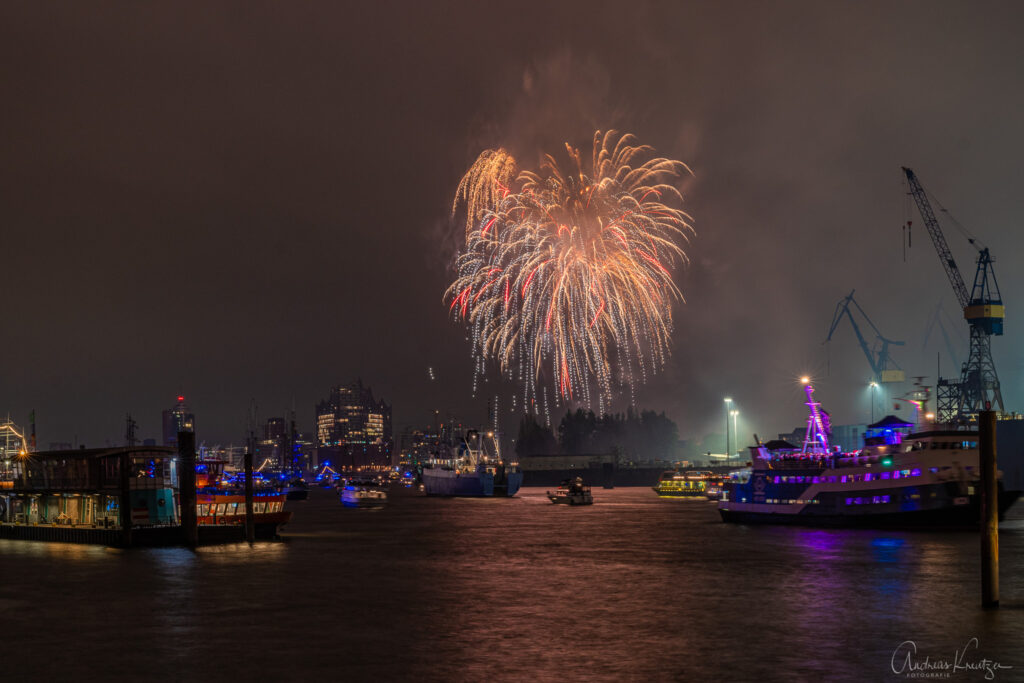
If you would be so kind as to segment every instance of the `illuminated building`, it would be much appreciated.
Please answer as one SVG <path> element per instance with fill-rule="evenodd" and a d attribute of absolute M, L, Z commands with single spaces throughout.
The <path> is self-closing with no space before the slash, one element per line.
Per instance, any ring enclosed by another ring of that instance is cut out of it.
<path fill-rule="evenodd" d="M 300 471 L 311 465 L 312 444 L 306 436 L 296 431 L 294 419 L 290 421 L 282 417 L 267 418 L 262 429 L 262 438 L 257 442 L 255 462 L 257 467 L 268 467 L 273 470 L 286 471 Z"/>
<path fill-rule="evenodd" d="M 331 461 L 346 468 L 375 467 L 386 467 L 391 464 L 392 438 L 392 407 L 384 401 L 375 399 L 371 389 L 358 380 L 352 384 L 333 386 L 328 398 L 316 405 L 316 463 Z"/>
<path fill-rule="evenodd" d="M 185 405 L 183 396 L 178 396 L 176 405 L 172 408 L 162 411 L 163 446 L 177 447 L 177 436 L 179 432 L 194 432 L 194 415 L 190 413 Z"/>

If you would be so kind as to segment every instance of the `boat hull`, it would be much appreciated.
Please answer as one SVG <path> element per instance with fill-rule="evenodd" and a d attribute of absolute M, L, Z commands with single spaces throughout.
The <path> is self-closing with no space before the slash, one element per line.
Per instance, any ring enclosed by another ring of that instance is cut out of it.
<path fill-rule="evenodd" d="M 233 492 L 202 493 L 197 496 L 197 521 L 199 525 L 211 527 L 222 526 L 240 526 L 246 524 L 245 505 L 245 496 Z M 290 521 L 293 512 L 283 509 L 285 494 L 263 495 L 254 496 L 254 512 L 253 516 L 255 536 L 262 539 L 276 539 L 281 528 Z"/>
<path fill-rule="evenodd" d="M 756 509 L 754 505 L 735 505 L 729 508 L 718 508 L 724 522 L 746 524 L 775 524 L 830 528 L 925 528 L 948 529 L 978 529 L 980 519 L 980 496 L 973 495 L 966 498 L 966 502 L 925 509 L 881 511 L 856 514 L 770 512 Z M 999 520 L 1003 519 L 1005 513 L 1017 500 L 1022 492 L 1016 491 L 1000 491 L 998 496 L 999 502 Z"/>
<path fill-rule="evenodd" d="M 563 495 L 550 494 L 549 492 L 548 496 L 552 503 L 562 505 L 576 506 L 577 505 L 588 505 L 593 504 L 593 497 L 589 494 Z"/>
<path fill-rule="evenodd" d="M 350 508 L 362 508 L 366 509 L 383 507 L 387 502 L 387 495 L 383 492 L 377 492 L 372 495 L 366 495 L 365 492 L 359 492 L 343 491 L 340 499 L 343 506 Z"/>
<path fill-rule="evenodd" d="M 437 468 L 423 470 L 422 479 L 425 494 L 432 496 L 463 497 L 511 497 L 517 493 L 522 483 L 522 472 L 509 472 L 497 481 L 494 474 L 484 471 L 464 473 Z"/>
<path fill-rule="evenodd" d="M 705 492 L 702 490 L 690 490 L 686 491 L 672 490 L 662 490 L 657 487 L 652 487 L 652 489 L 659 497 L 672 498 L 696 498 L 705 499 Z"/>

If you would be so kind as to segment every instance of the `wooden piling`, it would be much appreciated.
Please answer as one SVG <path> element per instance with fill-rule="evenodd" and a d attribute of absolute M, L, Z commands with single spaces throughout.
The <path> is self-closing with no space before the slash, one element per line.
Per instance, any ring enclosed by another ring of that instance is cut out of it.
<path fill-rule="evenodd" d="M 255 537 L 254 510 L 253 459 L 253 454 L 251 449 L 247 449 L 244 455 L 245 483 L 245 516 L 246 538 L 250 544 L 254 543 Z"/>
<path fill-rule="evenodd" d="M 981 536 L 982 602 L 984 608 L 997 608 L 999 604 L 998 512 L 996 425 L 996 416 L 994 410 L 979 411 L 979 445 L 981 478 L 980 485 L 981 515 L 980 526 Z"/>
<path fill-rule="evenodd" d="M 119 458 L 120 480 L 119 513 L 120 521 L 120 545 L 126 548 L 132 546 L 132 508 L 130 491 L 131 471 L 132 460 L 129 452 L 123 452 Z"/>
<path fill-rule="evenodd" d="M 185 545 L 191 548 L 198 547 L 198 528 L 194 433 L 190 432 L 178 432 L 178 465 L 179 499 L 181 514 L 181 522 L 182 534 Z"/>

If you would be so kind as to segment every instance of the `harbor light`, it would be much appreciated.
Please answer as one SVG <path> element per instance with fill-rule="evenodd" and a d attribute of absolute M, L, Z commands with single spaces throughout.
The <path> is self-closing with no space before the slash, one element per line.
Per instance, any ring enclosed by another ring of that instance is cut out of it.
<path fill-rule="evenodd" d="M 805 385 L 810 383 L 810 377 L 805 375 L 800 378 L 801 383 Z"/>
<path fill-rule="evenodd" d="M 725 397 L 724 401 L 726 409 L 726 415 L 725 417 L 726 421 L 725 428 L 726 446 L 725 450 L 726 456 L 726 462 L 728 466 L 731 451 L 730 442 L 729 422 L 730 410 L 733 400 L 729 397 Z"/>
<path fill-rule="evenodd" d="M 739 410 L 733 410 L 729 412 L 733 419 L 733 434 L 736 442 L 735 445 L 738 456 L 739 453 L 739 442 L 737 426 L 737 419 L 739 414 Z M 732 453 L 733 452 L 729 452 L 727 457 L 731 459 Z"/>

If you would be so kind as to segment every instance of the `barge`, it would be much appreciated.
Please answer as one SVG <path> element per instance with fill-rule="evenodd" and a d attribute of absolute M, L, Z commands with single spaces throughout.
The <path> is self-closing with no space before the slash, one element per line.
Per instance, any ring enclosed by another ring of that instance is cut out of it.
<path fill-rule="evenodd" d="M 100 544 L 124 547 L 152 545 L 179 545 L 188 543 L 182 521 L 179 490 L 179 466 L 183 460 L 174 448 L 150 446 L 53 451 L 29 453 L 27 449 L 4 464 L 0 477 L 0 538 L 26 540 Z M 199 545 L 246 541 L 244 495 L 208 488 L 196 497 L 196 541 Z M 254 496 L 256 535 L 262 538 L 274 538 L 291 513 L 283 510 L 284 493 L 268 497 Z"/>

